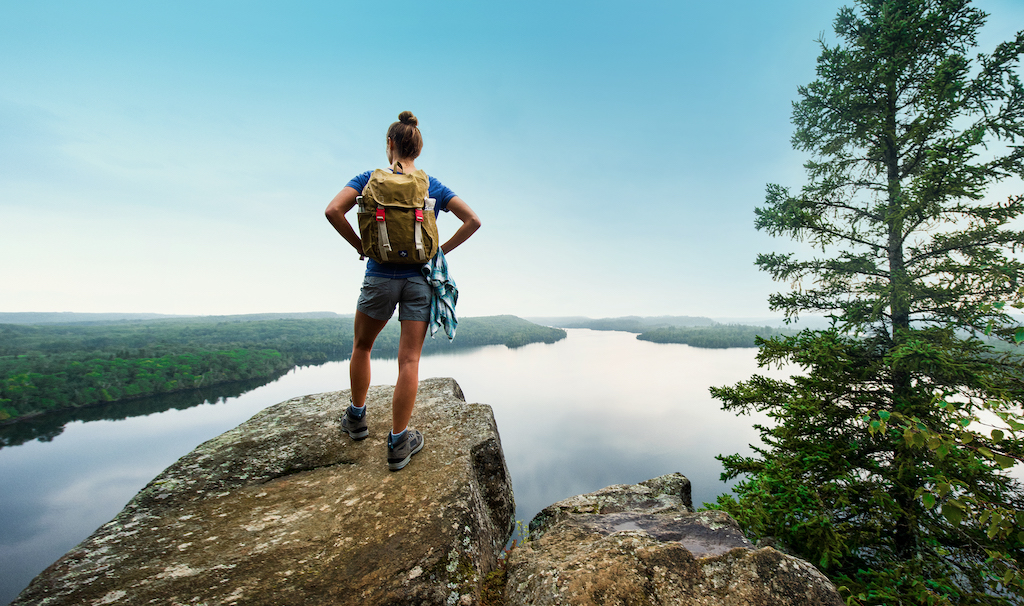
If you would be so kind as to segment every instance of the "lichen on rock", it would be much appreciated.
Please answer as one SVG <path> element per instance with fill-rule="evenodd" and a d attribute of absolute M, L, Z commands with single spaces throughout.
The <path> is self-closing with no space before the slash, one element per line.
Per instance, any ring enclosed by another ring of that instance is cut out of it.
<path fill-rule="evenodd" d="M 302 396 L 265 409 L 243 424 L 197 447 L 153 480 L 114 519 L 39 575 L 12 604 L 78 605 L 83 604 L 365 604 L 478 604 L 483 580 L 492 569 L 513 528 L 515 502 L 490 406 L 466 403 L 459 387 L 452 378 L 421 381 L 412 423 L 425 434 L 426 446 L 403 471 L 392 473 L 387 469 L 385 438 L 390 427 L 391 387 L 372 387 L 367 402 L 371 433 L 368 439 L 354 443 L 340 430 L 339 417 L 349 402 L 348 391 Z"/>
<path fill-rule="evenodd" d="M 841 606 L 842 602 L 830 581 L 810 564 L 771 548 L 756 549 L 745 537 L 734 520 L 722 511 L 692 512 L 688 480 L 680 474 L 671 474 L 634 485 L 617 485 L 563 500 L 546 508 L 530 522 L 530 541 L 512 551 L 508 558 L 505 599 L 509 606 L 585 605 L 608 604 L 664 606 Z"/>

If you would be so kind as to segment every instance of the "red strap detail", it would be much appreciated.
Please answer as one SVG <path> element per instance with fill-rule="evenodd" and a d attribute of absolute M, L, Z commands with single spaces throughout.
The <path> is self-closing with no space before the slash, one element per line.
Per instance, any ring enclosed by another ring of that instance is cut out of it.
<path fill-rule="evenodd" d="M 383 208 L 378 208 L 376 211 L 376 221 L 381 222 L 385 221 L 385 209 Z"/>
<path fill-rule="evenodd" d="M 424 220 L 423 211 L 420 209 L 415 209 L 415 218 L 417 222 L 423 222 Z"/>

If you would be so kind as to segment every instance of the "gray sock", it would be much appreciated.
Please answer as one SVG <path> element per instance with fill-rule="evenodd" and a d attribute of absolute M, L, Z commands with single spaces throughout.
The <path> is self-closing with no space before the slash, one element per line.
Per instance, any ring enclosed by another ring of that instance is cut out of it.
<path fill-rule="evenodd" d="M 396 434 L 389 432 L 389 445 L 397 443 L 403 439 L 407 433 L 407 428 L 398 434 Z"/>

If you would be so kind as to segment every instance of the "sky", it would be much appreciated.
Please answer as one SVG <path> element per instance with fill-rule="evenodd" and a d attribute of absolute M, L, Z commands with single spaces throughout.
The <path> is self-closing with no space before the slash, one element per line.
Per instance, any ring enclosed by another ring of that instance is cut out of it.
<path fill-rule="evenodd" d="M 483 220 L 481 231 L 447 258 L 460 292 L 459 315 L 561 316 L 684 315 L 727 317 L 770 317 L 766 297 L 789 286 L 775 283 L 753 265 L 758 252 L 797 250 L 798 244 L 755 231 L 753 209 L 762 204 L 767 182 L 800 188 L 806 157 L 790 148 L 790 111 L 799 86 L 813 81 L 819 36 L 830 39 L 832 19 L 843 2 L 830 0 L 621 1 L 269 2 L 0 1 L 0 311 L 140 312 L 194 315 L 321 311 L 353 313 L 364 266 L 323 216 L 326 205 L 356 173 L 385 165 L 385 131 L 403 109 L 417 114 L 426 144 L 416 164 L 454 190 Z M 976 5 L 991 14 L 978 50 L 989 50 L 1024 26 L 1024 1 L 979 0 Z M 443 239 L 459 225 L 454 215 L 443 214 L 438 222 Z"/>

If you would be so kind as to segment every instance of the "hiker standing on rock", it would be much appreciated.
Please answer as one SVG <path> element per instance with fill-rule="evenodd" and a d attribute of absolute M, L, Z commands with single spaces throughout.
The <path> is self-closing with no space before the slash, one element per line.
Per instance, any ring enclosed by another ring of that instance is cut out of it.
<path fill-rule="evenodd" d="M 401 329 L 398 353 L 399 372 L 392 403 L 392 428 L 387 441 L 389 470 L 401 470 L 424 445 L 422 433 L 408 427 L 418 388 L 418 366 L 431 314 L 433 290 L 425 275 L 447 274 L 444 256 L 464 242 L 481 226 L 481 222 L 469 205 L 436 179 L 414 166 L 423 144 L 417 118 L 405 110 L 387 131 L 386 152 L 390 168 L 364 172 L 353 178 L 331 201 L 325 212 L 327 218 L 341 236 L 363 257 L 369 257 L 355 313 L 353 347 L 350 368 L 352 402 L 342 417 L 342 428 L 356 441 L 369 435 L 365 404 L 371 376 L 371 351 L 375 340 L 398 306 Z M 463 223 L 449 239 L 438 247 L 435 219 L 441 210 L 453 213 Z M 359 235 L 345 216 L 358 203 Z M 450 324 L 441 318 L 434 321 L 444 323 L 450 338 L 454 336 L 453 316 Z"/>

